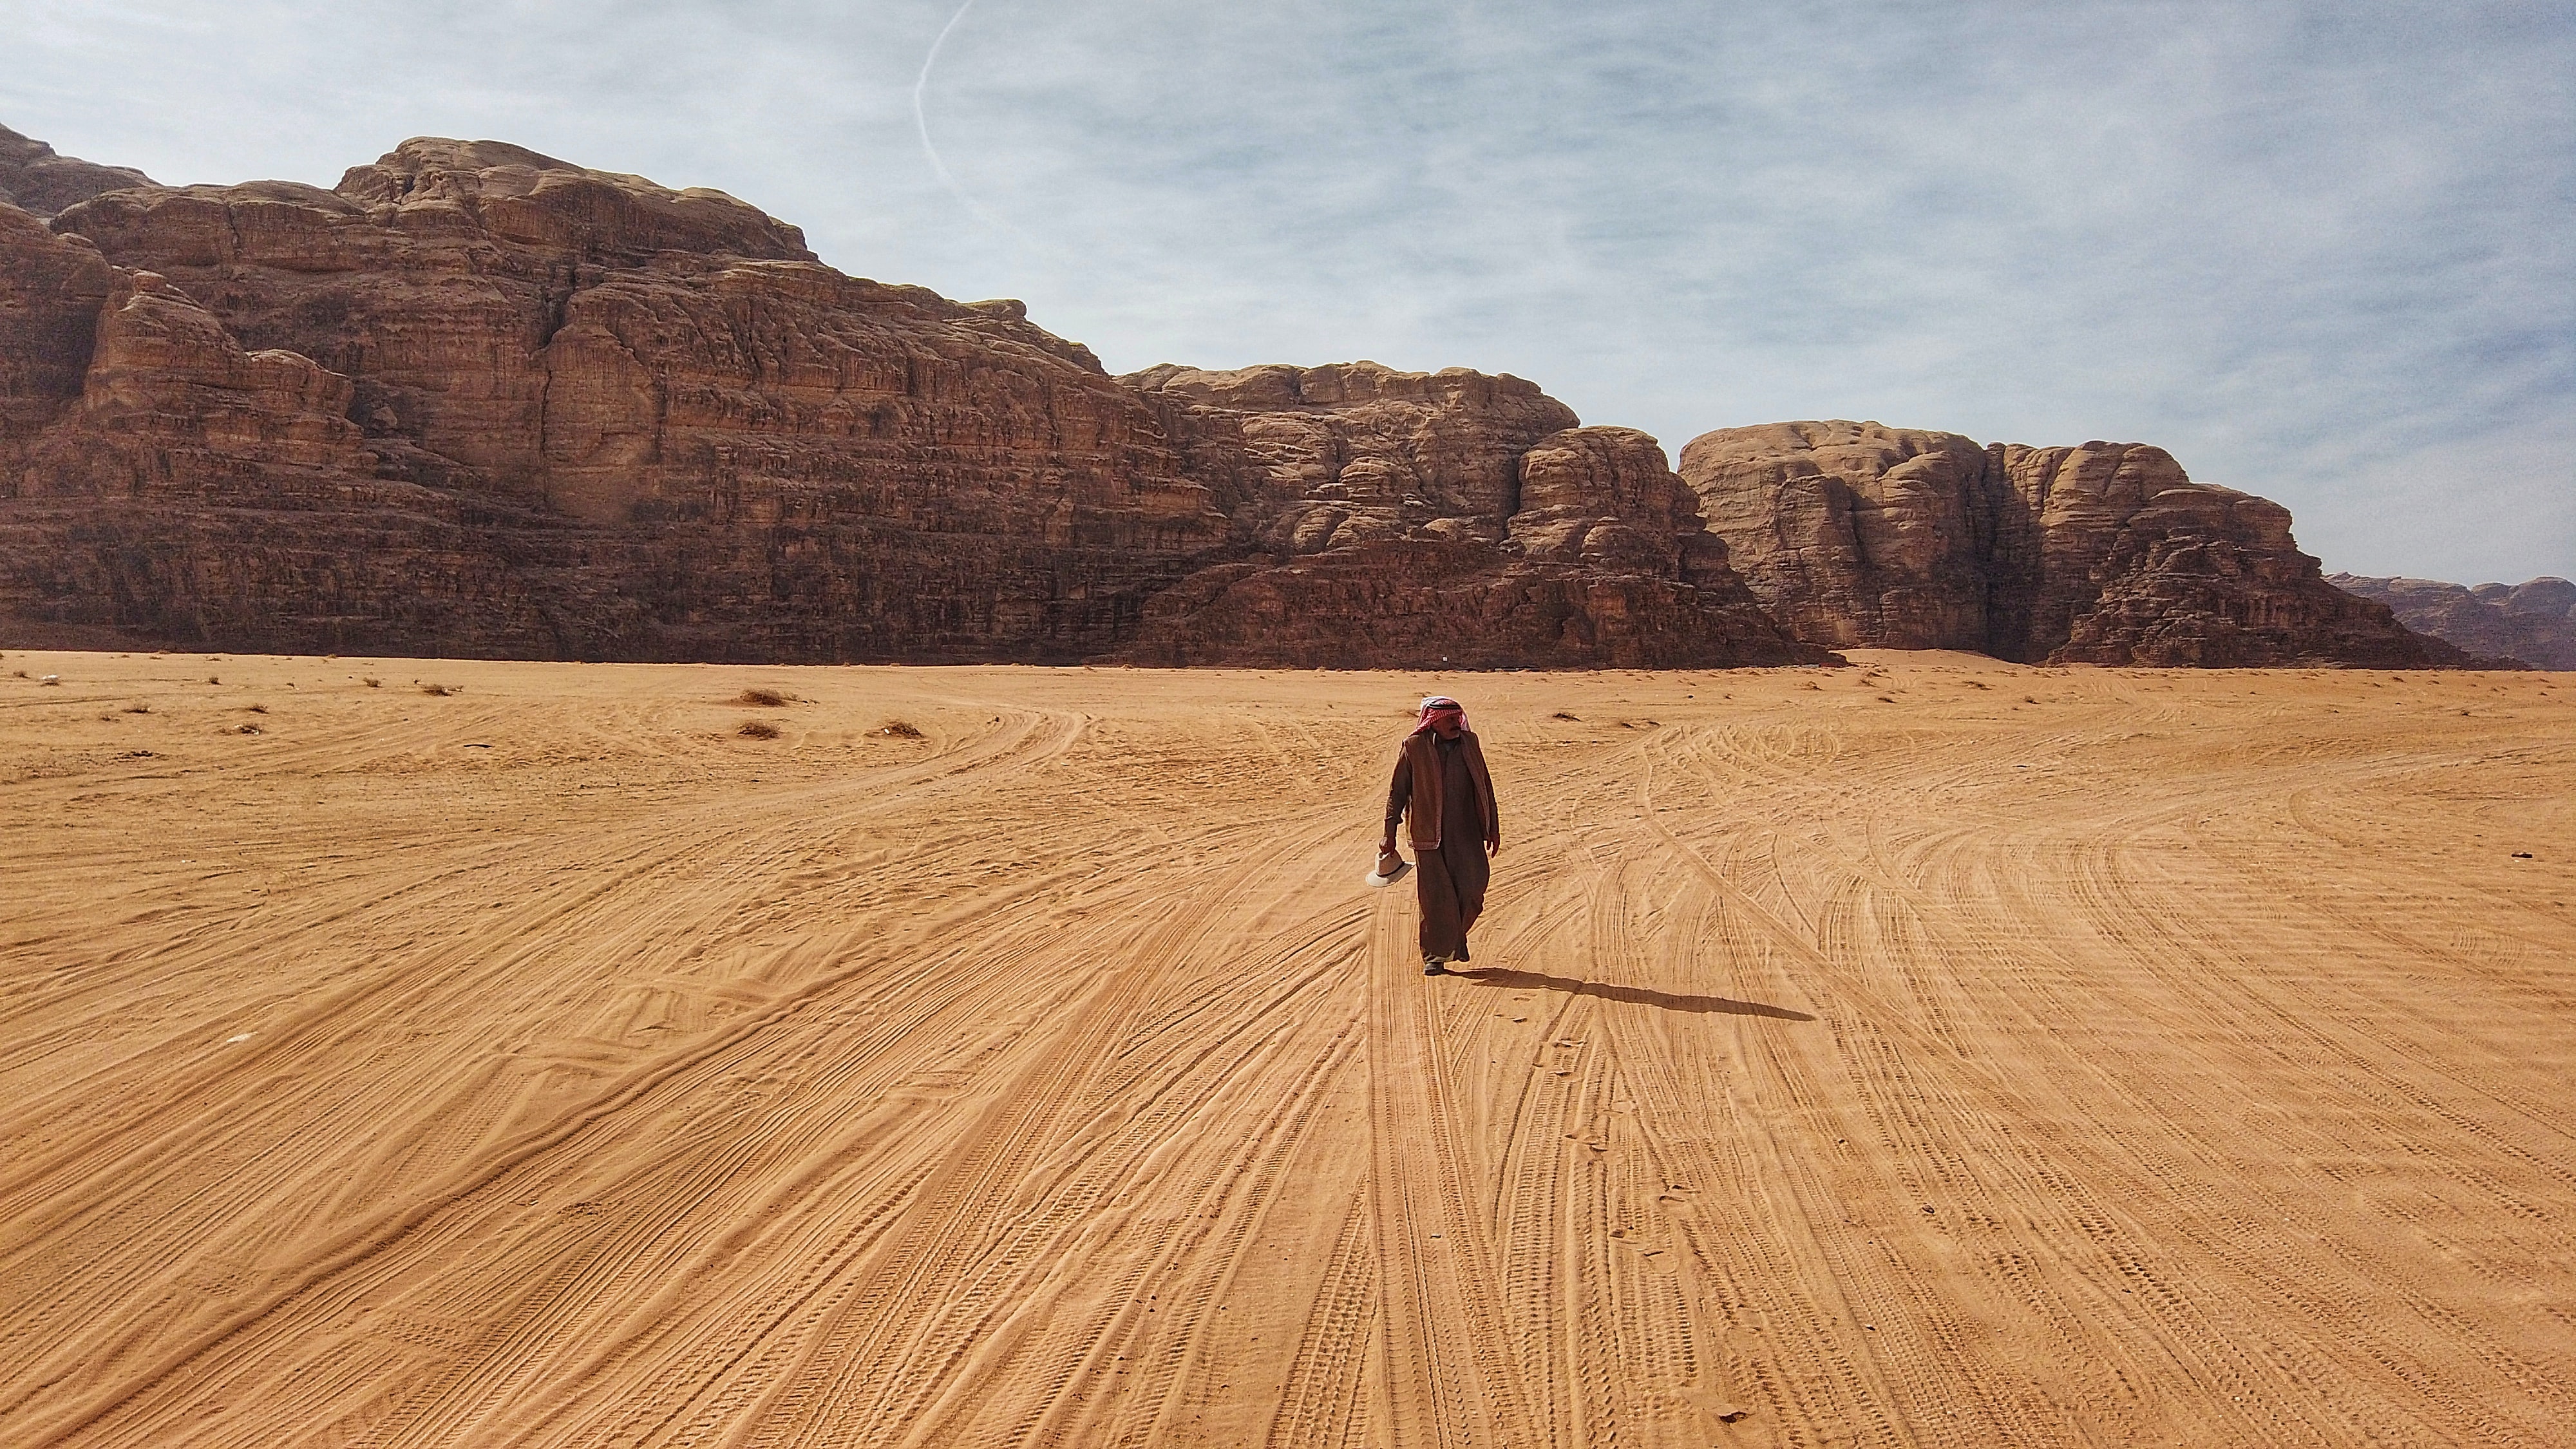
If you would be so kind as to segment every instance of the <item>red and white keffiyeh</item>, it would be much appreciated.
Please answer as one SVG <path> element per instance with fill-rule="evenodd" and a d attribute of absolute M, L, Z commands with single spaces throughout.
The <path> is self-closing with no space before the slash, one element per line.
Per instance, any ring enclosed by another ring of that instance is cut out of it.
<path fill-rule="evenodd" d="M 1453 723 L 1461 731 L 1467 726 L 1463 706 L 1458 701 L 1444 696 L 1430 696 L 1423 699 L 1420 704 L 1417 724 L 1411 733 L 1418 733 L 1424 730 L 1438 731 L 1444 722 Z"/>

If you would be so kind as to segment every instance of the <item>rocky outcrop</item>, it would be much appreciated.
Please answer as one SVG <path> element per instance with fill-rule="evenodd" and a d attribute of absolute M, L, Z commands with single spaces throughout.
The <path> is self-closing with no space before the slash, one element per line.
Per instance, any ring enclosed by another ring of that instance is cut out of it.
<path fill-rule="evenodd" d="M 115 284 L 115 272 L 92 246 L 76 239 L 57 238 L 29 213 L 0 203 L 0 496 L 4 496 L 18 452 L 80 396 L 102 308 Z"/>
<path fill-rule="evenodd" d="M 2021 661 L 2210 666 L 2331 662 L 2399 667 L 2464 662 L 2456 650 L 2407 631 L 2384 607 L 2336 590 L 2292 540 L 2288 511 L 2262 498 L 2193 482 L 2165 451 L 2141 444 L 2039 448 L 1850 422 L 1811 422 L 1719 430 L 1685 446 L 1679 467 L 1747 585 L 1800 638 L 1827 645 L 1963 648 Z"/>
<path fill-rule="evenodd" d="M 57 155 L 52 147 L 0 125 L 0 205 L 13 206 L 40 219 L 50 217 L 66 207 L 109 191 L 156 185 L 144 173 L 129 168 L 105 166 Z"/>
<path fill-rule="evenodd" d="M 1389 665 L 1434 660 L 1475 668 L 1533 664 L 1639 667 L 1817 662 L 1827 652 L 1791 641 L 1743 588 L 1654 439 L 1631 429 L 1580 426 L 1572 411 L 1519 378 L 1454 369 L 1423 375 L 1364 362 L 1307 369 L 1273 366 L 1218 373 L 1166 366 L 1123 379 L 1154 400 L 1191 476 L 1201 479 L 1258 556 L 1199 574 L 1153 601 L 1129 657 L 1152 662 Z"/>
<path fill-rule="evenodd" d="M 1675 474 L 1651 436 L 1582 422 L 1530 382 L 1458 369 L 1412 374 L 1369 363 L 1108 375 L 1090 351 L 1033 325 L 1017 301 L 965 302 L 843 274 L 815 260 L 797 229 L 725 194 L 586 169 L 503 143 L 414 139 L 327 189 L 288 182 L 167 188 L 0 131 L 0 351 L 0 631 L 243 649 L 704 660 L 1127 660 L 1170 664 L 1704 666 L 1822 661 L 1841 642 L 1979 648 L 2014 658 L 2221 664 L 2308 658 L 2419 663 L 2442 650 L 2320 581 L 2270 503 L 2192 484 L 2154 448 L 1988 449 L 1951 435 L 1808 423 L 1707 435 Z"/>
<path fill-rule="evenodd" d="M 2492 583 L 2471 586 L 2399 577 L 2377 578 L 2338 573 L 2327 578 L 2337 588 L 2388 605 L 2406 626 L 2475 655 L 2500 656 L 2545 670 L 2576 670 L 2576 582 L 2546 575 L 2515 586 Z"/>
<path fill-rule="evenodd" d="M 1155 659 L 1175 662 L 1430 663 L 1776 662 L 1823 656 L 1786 638 L 1735 581 L 1651 438 L 1593 429 L 1519 379 L 1351 366 L 1111 379 L 1088 350 L 1035 327 L 1017 301 L 959 304 L 925 290 L 849 277 L 815 261 L 798 230 L 728 196 L 582 168 L 500 143 L 417 139 L 324 189 L 295 183 L 64 190 L 50 227 L 6 213 L 9 370 L 0 373 L 0 609 L 30 622 L 232 647 L 710 659 Z M 1259 622 L 1291 594 L 1294 628 Z"/>
<path fill-rule="evenodd" d="M 10 384 L 10 415 L 28 418 L 11 473 L 0 601 L 26 617 L 227 646 L 740 659 L 1087 657 L 1131 637 L 1148 597 L 1230 551 L 1231 531 L 1163 438 L 1153 409 L 1011 303 L 957 305 L 924 290 L 852 279 L 814 262 L 795 229 L 715 191 L 676 191 L 490 143 L 413 141 L 327 190 L 285 183 L 110 192 L 64 210 L 47 239 L 20 223 L 1 236 L 52 267 L 65 316 L 91 295 L 92 326 L 57 325 Z"/>

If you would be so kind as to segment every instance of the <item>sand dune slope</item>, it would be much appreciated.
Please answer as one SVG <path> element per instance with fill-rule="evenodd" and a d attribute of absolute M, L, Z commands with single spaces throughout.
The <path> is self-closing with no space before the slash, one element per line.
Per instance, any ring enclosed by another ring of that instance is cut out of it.
<path fill-rule="evenodd" d="M 2570 1443 L 2576 1428 L 2576 692 L 2547 676 L 2032 671 L 1959 655 L 1864 655 L 1866 670 L 1491 676 L 661 667 L 9 653 L 0 679 L 0 1441 L 12 1445 L 2277 1445 Z M 1360 886 L 1403 703 L 1430 687 L 1465 696 L 1494 759 L 1509 835 L 1473 975 L 1426 981 L 1412 955 L 1410 894 Z M 733 702 L 753 685 L 801 696 L 777 709 Z"/>

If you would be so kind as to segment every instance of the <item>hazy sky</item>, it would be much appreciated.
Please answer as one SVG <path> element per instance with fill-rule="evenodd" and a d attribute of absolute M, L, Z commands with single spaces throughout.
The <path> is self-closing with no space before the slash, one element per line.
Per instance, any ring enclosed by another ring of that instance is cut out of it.
<path fill-rule="evenodd" d="M 178 182 L 283 177 L 324 183 L 414 134 L 502 138 L 588 165 L 727 190 L 801 226 L 828 263 L 964 298 L 1023 296 L 1042 326 L 1090 344 L 1113 369 L 1370 358 L 1401 367 L 1469 366 L 1534 378 L 1591 421 L 1645 427 L 1673 450 L 1706 428 L 1790 418 L 1859 418 L 2035 444 L 2137 439 L 2167 446 L 2196 478 L 2267 494 L 2294 509 L 2303 546 L 2334 568 L 2480 581 L 2576 570 L 2576 3 L 1640 3 L 1516 0 L 1010 0 L 707 4 L 0 1 L 0 122 L 75 154 Z"/>

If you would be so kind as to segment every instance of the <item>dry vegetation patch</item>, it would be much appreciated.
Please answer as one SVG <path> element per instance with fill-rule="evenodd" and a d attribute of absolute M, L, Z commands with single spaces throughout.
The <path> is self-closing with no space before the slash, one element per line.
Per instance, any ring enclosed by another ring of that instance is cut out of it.
<path fill-rule="evenodd" d="M 734 702 L 740 705 L 757 707 L 778 708 L 786 706 L 797 697 L 782 691 L 764 688 L 746 688 L 736 698 Z"/>
<path fill-rule="evenodd" d="M 749 720 L 741 723 L 736 732 L 738 735 L 758 739 L 777 739 L 781 732 L 777 726 L 769 722 L 758 720 Z"/>
<path fill-rule="evenodd" d="M 909 722 L 901 720 L 893 720 L 882 725 L 877 732 L 880 736 L 904 739 L 920 739 L 924 737 L 923 732 Z"/>

